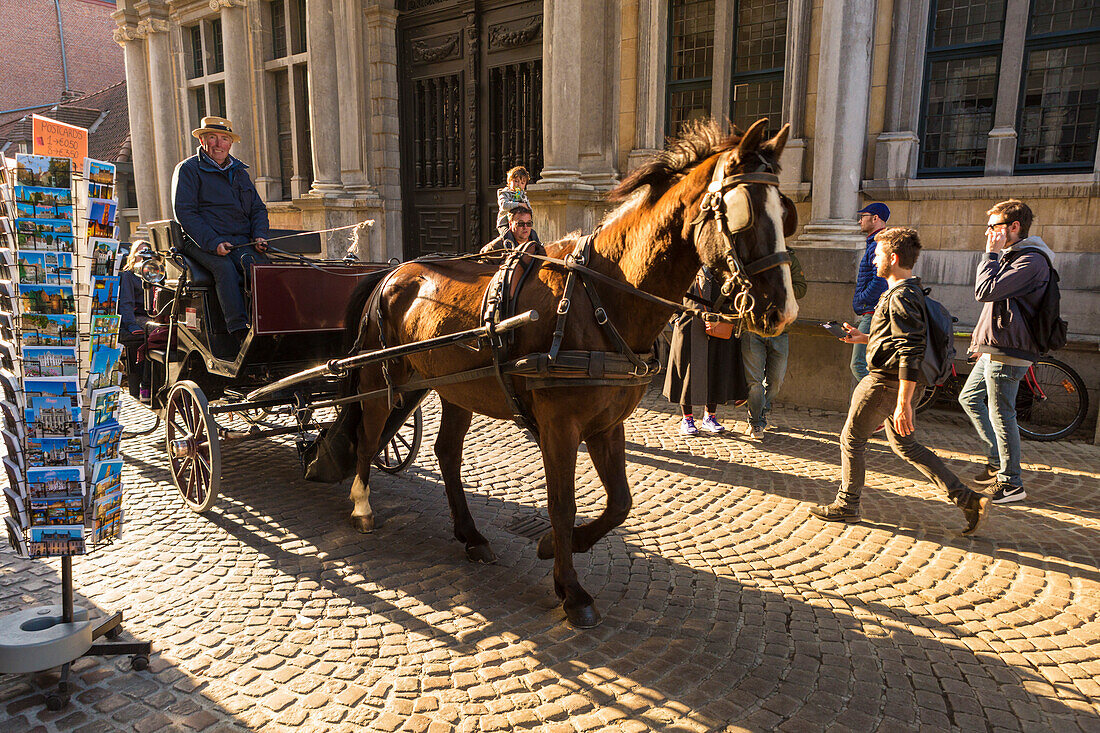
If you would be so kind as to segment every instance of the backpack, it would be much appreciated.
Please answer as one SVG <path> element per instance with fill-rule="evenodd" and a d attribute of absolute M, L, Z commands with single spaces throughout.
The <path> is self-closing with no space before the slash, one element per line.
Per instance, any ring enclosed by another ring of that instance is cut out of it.
<path fill-rule="evenodd" d="M 1058 285 L 1060 278 L 1048 255 L 1040 249 L 1028 248 L 1022 251 L 1035 251 L 1042 255 L 1047 262 L 1050 274 L 1043 294 L 1038 304 L 1037 310 L 1032 318 L 1025 317 L 1025 324 L 1040 354 L 1046 354 L 1066 346 L 1068 323 L 1060 317 L 1060 289 Z"/>
<path fill-rule="evenodd" d="M 928 386 L 940 386 L 953 374 L 953 363 L 957 353 L 954 344 L 954 324 L 957 320 L 950 313 L 943 304 L 929 296 L 930 288 L 922 288 L 925 305 L 926 325 L 925 350 L 920 372 L 921 380 Z"/>

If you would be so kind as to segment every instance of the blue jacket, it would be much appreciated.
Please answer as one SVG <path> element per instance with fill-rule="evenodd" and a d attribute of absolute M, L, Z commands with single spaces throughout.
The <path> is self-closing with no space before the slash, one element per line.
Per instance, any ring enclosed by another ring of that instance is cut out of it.
<path fill-rule="evenodd" d="M 121 323 L 119 331 L 122 336 L 135 332 L 144 330 L 144 324 L 151 319 L 145 308 L 144 301 L 143 282 L 133 271 L 125 270 L 120 273 L 119 285 L 118 308 Z"/>
<path fill-rule="evenodd" d="M 203 251 L 213 252 L 222 241 L 234 244 L 245 244 L 259 238 L 269 238 L 269 227 L 267 210 L 247 172 L 247 165 L 230 155 L 226 168 L 220 168 L 199 148 L 196 154 L 178 164 L 173 175 L 173 205 L 175 219 Z"/>
<path fill-rule="evenodd" d="M 877 276 L 874 261 L 876 242 L 874 237 L 877 232 L 868 236 L 864 255 L 860 262 L 854 295 L 852 303 L 854 312 L 859 316 L 874 311 L 882 294 L 887 290 L 888 284 L 884 278 Z"/>

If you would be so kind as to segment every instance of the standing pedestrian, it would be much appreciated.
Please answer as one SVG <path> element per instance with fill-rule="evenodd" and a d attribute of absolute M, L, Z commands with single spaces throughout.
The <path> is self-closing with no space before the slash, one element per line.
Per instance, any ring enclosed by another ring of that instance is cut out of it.
<path fill-rule="evenodd" d="M 1028 235 L 1034 215 L 1025 203 L 1014 199 L 998 203 L 988 211 L 985 250 L 978 263 L 975 285 L 975 299 L 983 305 L 968 351 L 978 359 L 959 395 L 959 401 L 971 420 L 986 450 L 987 464 L 974 481 L 984 485 L 996 483 L 993 502 L 999 504 L 1017 502 L 1026 498 L 1021 476 L 1021 445 L 1016 413 L 1016 398 L 1021 380 L 1030 366 L 1040 355 L 1028 325 L 1034 318 L 1050 277 L 1053 253 L 1041 238 Z"/>
<path fill-rule="evenodd" d="M 663 395 L 672 402 L 680 405 L 683 417 L 679 429 L 681 434 L 689 436 L 697 435 L 700 430 L 713 433 L 725 432 L 725 427 L 717 420 L 717 404 L 746 399 L 747 389 L 741 357 L 739 339 L 733 335 L 723 338 L 708 335 L 703 322 L 684 312 L 674 321 L 669 360 L 663 391 Z M 721 286 L 709 269 L 704 267 L 689 292 L 698 298 L 713 304 L 719 296 Z M 698 425 L 693 418 L 695 405 L 704 405 L 706 412 Z M 697 305 L 686 300 L 685 305 Z"/>
<path fill-rule="evenodd" d="M 749 417 L 745 435 L 756 440 L 761 439 L 767 426 L 767 415 L 785 377 L 789 351 L 788 332 L 784 332 L 776 336 L 766 337 L 746 331 L 741 338 L 741 353 L 748 386 L 747 404 Z M 791 258 L 790 268 L 793 291 L 796 299 L 800 299 L 806 294 L 807 284 L 800 263 L 793 250 L 787 248 Z"/>
<path fill-rule="evenodd" d="M 876 426 L 884 422 L 888 441 L 892 450 L 940 488 L 963 512 L 966 522 L 964 534 L 969 535 L 976 530 L 988 510 L 990 499 L 966 487 L 938 456 L 915 440 L 915 414 L 912 400 L 920 373 L 925 350 L 927 325 L 925 298 L 919 279 L 911 274 L 920 251 L 919 239 L 914 229 L 894 227 L 877 234 L 875 261 L 877 274 L 887 280 L 889 288 L 878 301 L 867 335 L 845 322 L 848 333 L 845 343 L 866 343 L 869 374 L 860 381 L 853 394 L 848 416 L 841 435 L 841 484 L 833 504 L 813 506 L 809 512 L 824 521 L 857 522 L 861 519 L 859 503 L 865 480 L 865 447 Z"/>
<path fill-rule="evenodd" d="M 856 326 L 859 331 L 865 334 L 869 333 L 871 318 L 880 297 L 887 288 L 886 280 L 876 274 L 876 268 L 874 262 L 876 246 L 875 235 L 885 227 L 891 212 L 885 203 L 874 202 L 857 212 L 857 220 L 860 231 L 866 235 L 866 244 L 864 253 L 859 265 L 853 300 L 853 309 L 857 317 Z M 857 382 L 867 375 L 866 343 L 854 342 L 850 366 L 852 372 Z"/>

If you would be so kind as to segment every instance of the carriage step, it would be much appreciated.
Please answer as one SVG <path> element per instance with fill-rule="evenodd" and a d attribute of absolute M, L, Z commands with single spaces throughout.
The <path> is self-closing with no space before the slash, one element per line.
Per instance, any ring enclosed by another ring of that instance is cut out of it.
<path fill-rule="evenodd" d="M 521 517 L 507 527 L 506 530 L 518 536 L 524 537 L 533 541 L 538 541 L 545 533 L 551 529 L 551 523 L 546 519 L 540 516 L 535 515 Z"/>

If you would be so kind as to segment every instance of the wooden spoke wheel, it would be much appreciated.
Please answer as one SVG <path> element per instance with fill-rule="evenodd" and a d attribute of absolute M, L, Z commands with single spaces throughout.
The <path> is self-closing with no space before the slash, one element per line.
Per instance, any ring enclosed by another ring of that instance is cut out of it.
<path fill-rule="evenodd" d="M 210 509 L 217 497 L 220 481 L 220 447 L 217 428 L 208 408 L 208 402 L 200 387 L 192 381 L 180 381 L 172 389 L 168 398 L 165 416 L 166 430 L 166 445 L 173 480 L 185 503 L 194 511 L 200 513 Z"/>
<path fill-rule="evenodd" d="M 422 411 L 419 406 L 398 430 L 394 436 L 383 448 L 374 459 L 374 465 L 385 472 L 392 473 L 398 473 L 412 464 L 416 457 L 422 440 Z"/>

